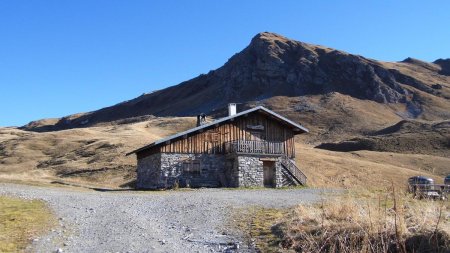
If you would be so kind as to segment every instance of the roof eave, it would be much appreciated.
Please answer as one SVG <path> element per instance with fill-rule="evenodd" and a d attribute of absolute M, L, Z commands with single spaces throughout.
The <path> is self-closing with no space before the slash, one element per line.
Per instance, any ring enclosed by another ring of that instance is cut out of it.
<path fill-rule="evenodd" d="M 301 129 L 296 128 L 295 130 L 294 128 L 294 133 L 296 134 L 300 134 L 309 133 L 309 130 L 305 128 Z"/>

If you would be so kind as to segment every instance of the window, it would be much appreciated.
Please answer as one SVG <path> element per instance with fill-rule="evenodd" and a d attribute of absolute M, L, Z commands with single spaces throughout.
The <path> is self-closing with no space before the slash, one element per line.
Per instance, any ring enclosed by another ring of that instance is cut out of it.
<path fill-rule="evenodd" d="M 199 161 L 195 161 L 191 160 L 193 161 L 187 161 L 183 163 L 183 173 L 189 175 L 196 176 L 194 175 L 199 175 L 201 174 L 200 163 Z"/>

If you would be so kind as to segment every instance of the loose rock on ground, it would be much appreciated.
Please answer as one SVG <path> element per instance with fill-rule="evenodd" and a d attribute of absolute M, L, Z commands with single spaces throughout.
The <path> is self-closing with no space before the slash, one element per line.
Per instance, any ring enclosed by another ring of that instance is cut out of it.
<path fill-rule="evenodd" d="M 256 190 L 198 189 L 199 190 L 142 192 L 137 191 L 107 192 L 92 191 L 53 187 L 42 187 L 8 184 L 0 184 L 0 195 L 11 195 L 29 199 L 41 199 L 47 202 L 54 212 L 59 224 L 42 238 L 34 238 L 31 243 L 30 250 L 34 252 L 238 252 L 250 252 L 254 250 L 243 244 L 244 240 L 238 231 L 233 231 L 228 225 L 230 216 L 236 209 L 254 206 L 273 208 L 278 207 L 287 207 L 302 203 L 317 201 L 320 197 L 320 190 L 302 189 L 274 190 L 276 189 Z"/>

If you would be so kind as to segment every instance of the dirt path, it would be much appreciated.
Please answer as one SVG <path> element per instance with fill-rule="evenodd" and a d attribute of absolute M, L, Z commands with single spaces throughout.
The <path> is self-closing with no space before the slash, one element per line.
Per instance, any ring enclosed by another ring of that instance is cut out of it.
<path fill-rule="evenodd" d="M 109 192 L 83 191 L 53 187 L 48 188 L 8 184 L 0 184 L 0 194 L 18 196 L 24 198 L 37 198 L 46 201 L 54 211 L 59 220 L 59 225 L 48 236 L 34 239 L 30 249 L 34 252 L 55 252 L 59 250 L 63 252 L 236 252 L 253 251 L 242 245 L 242 239 L 236 231 L 232 231 L 226 226 L 228 217 L 235 209 L 254 205 L 264 207 L 288 207 L 296 204 L 315 201 L 320 198 L 320 191 L 309 189 L 275 190 L 243 190 L 205 189 L 186 191 L 145 192 Z"/>

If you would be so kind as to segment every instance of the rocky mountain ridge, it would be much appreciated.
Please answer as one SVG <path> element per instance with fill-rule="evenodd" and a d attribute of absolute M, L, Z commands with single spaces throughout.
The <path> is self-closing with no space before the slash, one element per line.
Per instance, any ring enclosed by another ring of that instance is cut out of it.
<path fill-rule="evenodd" d="M 165 116 L 191 116 L 201 113 L 214 113 L 231 102 L 243 103 L 244 107 L 255 102 L 264 104 L 267 99 L 278 96 L 285 97 L 320 96 L 332 93 L 339 93 L 360 100 L 374 101 L 384 104 L 405 104 L 406 110 L 405 117 L 417 118 L 450 119 L 450 112 L 444 107 L 450 106 L 450 84 L 449 67 L 450 59 L 438 59 L 433 64 L 410 58 L 401 62 L 389 63 L 374 60 L 333 49 L 292 40 L 274 33 L 263 32 L 256 35 L 245 49 L 231 57 L 222 67 L 171 87 L 144 95 L 128 101 L 92 112 L 76 115 L 72 115 L 59 119 L 51 124 L 38 122 L 32 122 L 22 128 L 27 130 L 46 131 L 91 126 L 101 123 L 146 115 Z"/>

